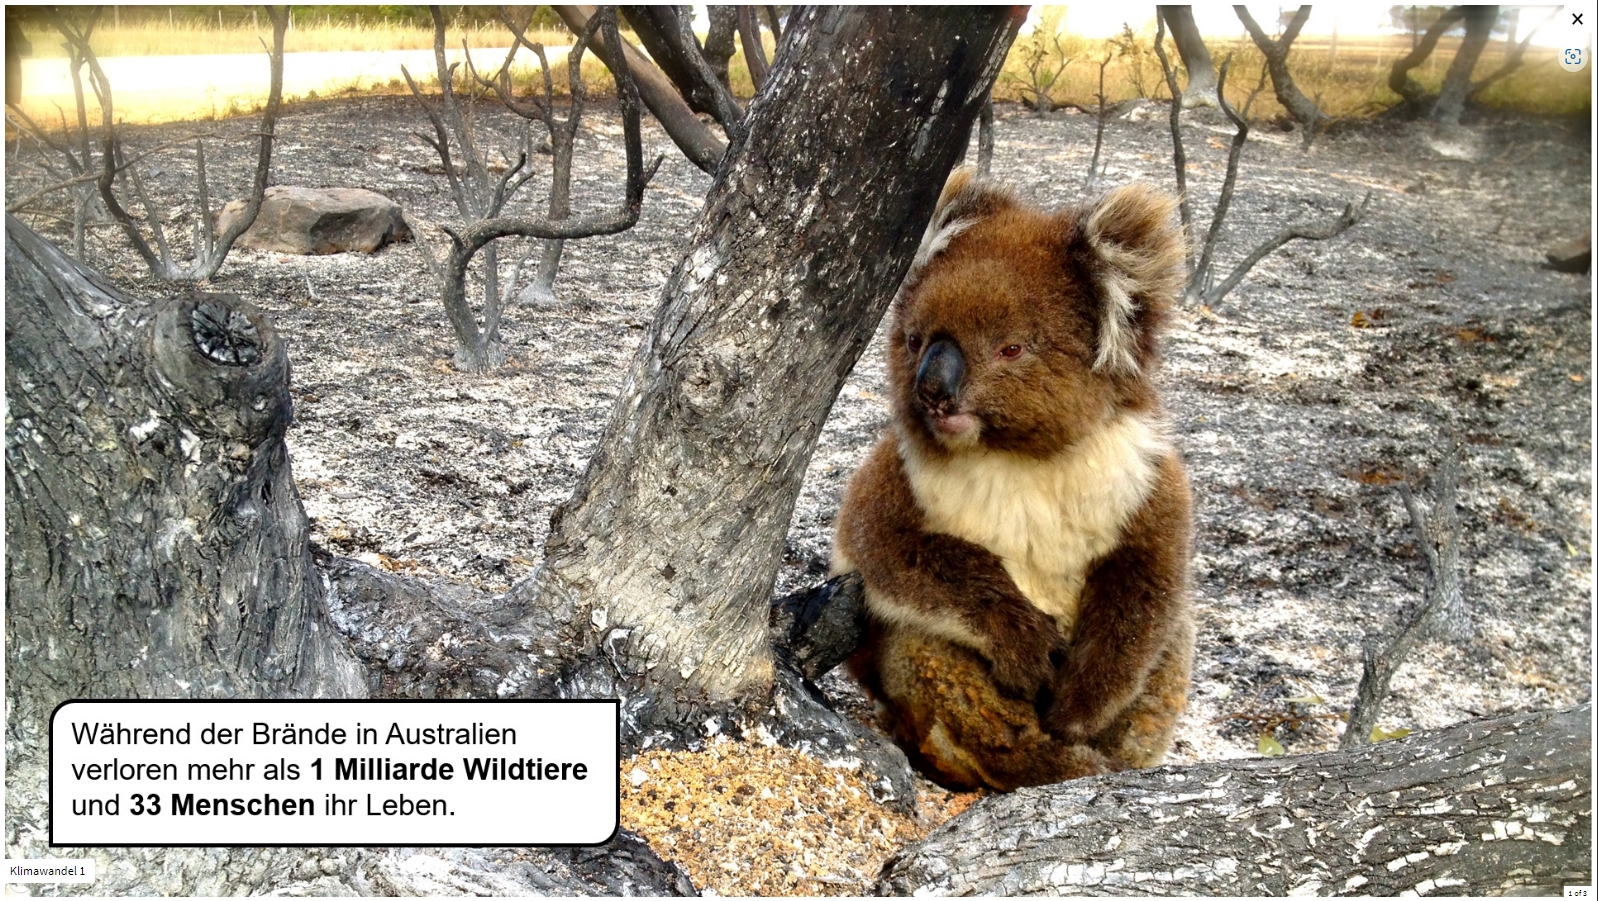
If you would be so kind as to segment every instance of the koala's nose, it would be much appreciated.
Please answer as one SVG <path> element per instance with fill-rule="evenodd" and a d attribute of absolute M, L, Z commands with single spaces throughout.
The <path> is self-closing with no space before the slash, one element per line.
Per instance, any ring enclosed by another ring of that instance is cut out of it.
<path fill-rule="evenodd" d="M 945 339 L 934 342 L 925 353 L 917 372 L 915 385 L 917 394 L 923 402 L 932 407 L 951 405 L 957 402 L 964 372 L 963 356 L 957 344 L 950 340 Z"/>

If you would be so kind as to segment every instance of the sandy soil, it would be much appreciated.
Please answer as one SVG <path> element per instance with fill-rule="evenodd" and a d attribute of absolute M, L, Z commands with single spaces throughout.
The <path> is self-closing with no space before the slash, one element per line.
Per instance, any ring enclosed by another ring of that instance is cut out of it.
<path fill-rule="evenodd" d="M 1464 640 L 1423 645 L 1396 679 L 1382 725 L 1424 729 L 1487 714 L 1572 704 L 1591 695 L 1592 465 L 1591 279 L 1544 269 L 1542 251 L 1586 227 L 1592 188 L 1587 123 L 1501 117 L 1441 135 L 1413 126 L 1377 125 L 1322 139 L 1306 154 L 1295 137 L 1262 127 L 1250 145 L 1220 251 L 1223 269 L 1287 222 L 1322 220 L 1370 191 L 1370 217 L 1335 242 L 1290 244 L 1213 309 L 1183 309 L 1165 343 L 1164 392 L 1197 494 L 1196 598 L 1201 615 L 1191 706 L 1171 759 L 1175 762 L 1256 755 L 1266 732 L 1291 754 L 1334 748 L 1358 678 L 1363 643 L 1392 629 L 1421 596 L 1425 573 L 1396 482 L 1425 479 L 1451 440 L 1462 444 L 1463 581 L 1474 628 Z M 555 304 L 508 312 L 509 366 L 486 377 L 452 371 L 453 337 L 417 247 L 313 258 L 235 251 L 211 289 L 236 292 L 269 310 L 291 342 L 297 422 L 290 436 L 293 465 L 319 544 L 417 573 L 500 589 L 532 571 L 551 511 L 581 473 L 639 337 L 709 185 L 651 126 L 645 141 L 667 157 L 633 232 L 569 246 Z M 411 100 L 374 97 L 295 105 L 284 114 L 273 182 L 367 187 L 398 199 L 423 242 L 443 240 L 436 223 L 454 218 L 437 158 L 410 135 L 426 124 Z M 848 477 L 887 420 L 880 346 L 870 351 L 832 410 L 793 520 L 779 593 L 812 585 L 825 569 L 838 497 Z M 1094 135 L 1091 117 L 1000 109 L 995 175 L 1047 206 L 1078 201 Z M 1169 138 L 1161 114 L 1109 124 L 1105 187 L 1139 179 L 1170 185 Z M 765 877 L 705 862 L 695 884 L 731 891 L 801 892 L 866 890 L 872 864 L 862 859 L 820 881 L 792 881 L 793 852 L 772 851 Z M 623 165 L 617 120 L 596 113 L 579 141 L 578 209 L 613 203 Z M 197 127 L 215 133 L 207 159 L 235 193 L 247 184 L 249 120 L 129 129 L 130 150 Z M 1198 112 L 1189 124 L 1190 187 L 1203 224 L 1221 181 L 1228 130 L 1214 113 Z M 194 214 L 191 150 L 166 155 L 148 173 L 181 234 Z M 148 296 L 171 289 L 149 280 L 109 227 L 93 232 L 89 260 Z M 34 183 L 32 145 L 7 148 L 7 197 Z M 694 846 L 666 825 L 656 846 L 667 854 L 725 855 L 726 841 Z M 842 705 L 861 706 L 848 677 L 828 676 L 823 688 Z M 480 126 L 511 147 L 514 122 L 485 111 Z M 34 216 L 35 227 L 62 238 L 60 223 Z"/>

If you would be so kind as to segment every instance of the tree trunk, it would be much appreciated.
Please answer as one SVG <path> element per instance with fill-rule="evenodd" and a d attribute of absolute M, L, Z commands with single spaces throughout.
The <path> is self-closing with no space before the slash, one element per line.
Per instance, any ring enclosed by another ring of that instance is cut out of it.
<path fill-rule="evenodd" d="M 762 695 L 772 682 L 772 662 L 766 630 L 770 595 L 793 505 L 822 422 L 907 268 L 949 168 L 961 148 L 1019 24 L 1017 14 L 998 8 L 942 9 L 810 8 L 799 11 L 767 87 L 750 107 L 748 141 L 735 144 L 695 229 L 691 248 L 668 281 L 656 319 L 637 353 L 604 437 L 573 497 L 555 516 L 540 574 L 512 591 L 510 601 L 569 611 L 589 655 L 602 645 L 627 717 L 664 723 L 684 722 L 702 704 Z M 880 91 L 834 90 L 838 85 L 879 85 Z M 650 716 L 636 708 L 658 702 Z"/>
<path fill-rule="evenodd" d="M 1258 24 L 1243 4 L 1234 6 L 1235 12 L 1264 56 L 1276 98 L 1295 120 L 1314 132 L 1326 118 L 1315 102 L 1303 94 L 1292 77 L 1286 61 L 1291 47 L 1310 15 L 1311 6 L 1306 4 L 1299 7 L 1290 23 L 1279 39 L 1272 40 Z"/>
<path fill-rule="evenodd" d="M 1280 759 L 1237 760 L 1135 771 L 1062 783 L 984 799 L 884 866 L 879 891 L 906 894 L 1122 894 L 1231 895 L 1560 894 L 1563 885 L 1591 885 L 1591 707 L 1584 705 L 1565 711 L 1524 714 L 1471 722 L 1361 748 Z"/>
<path fill-rule="evenodd" d="M 1433 51 L 1443 34 L 1463 17 L 1465 8 L 1456 6 L 1447 10 L 1426 31 L 1409 54 L 1395 61 L 1389 74 L 1388 87 L 1404 99 L 1403 108 L 1411 113 L 1418 112 L 1425 105 L 1429 98 L 1423 86 L 1410 76 L 1409 72 L 1426 60 Z"/>
<path fill-rule="evenodd" d="M 676 86 L 695 113 L 710 114 L 732 138 L 740 137 L 743 112 L 725 85 L 725 67 L 721 73 L 721 81 L 705 60 L 705 56 L 691 28 L 692 11 L 688 6 L 626 6 L 622 11 L 651 57 Z"/>
<path fill-rule="evenodd" d="M 1468 6 L 1465 13 L 1466 35 L 1450 65 L 1432 110 L 1431 118 L 1434 122 L 1445 125 L 1457 125 L 1471 87 L 1471 75 L 1480 56 L 1490 40 L 1491 32 L 1498 18 L 1498 6 Z"/>
<path fill-rule="evenodd" d="M 1187 84 L 1182 94 L 1181 103 L 1186 108 L 1216 105 L 1216 69 L 1195 22 L 1191 6 L 1158 6 L 1158 14 L 1164 17 L 1187 73 Z"/>
<path fill-rule="evenodd" d="M 6 224 L 6 502 L 7 684 L 5 853 L 8 859 L 90 857 L 97 859 L 98 883 L 49 889 L 110 895 L 355 894 L 686 894 L 693 890 L 685 875 L 626 832 L 599 849 L 517 851 L 324 849 L 285 852 L 258 848 L 67 848 L 47 846 L 48 724 L 55 705 L 70 698 L 365 698 L 370 677 L 330 620 L 283 441 L 291 410 L 284 343 L 261 312 L 233 296 L 187 292 L 146 305 L 131 300 L 8 216 Z M 403 635 L 441 621 L 455 630 L 443 644 L 452 648 L 493 631 L 429 599 L 426 607 L 409 607 Z M 447 654 L 428 661 L 435 688 L 450 677 Z M 526 644 L 504 655 L 502 672 L 511 673 L 528 658 Z M 383 657 L 397 660 L 392 642 Z"/>
<path fill-rule="evenodd" d="M 729 71 L 730 60 L 736 51 L 736 39 L 738 20 L 737 7 L 713 5 L 707 7 L 710 25 L 703 47 L 705 56 L 713 73 L 722 86 L 730 92 Z"/>
<path fill-rule="evenodd" d="M 753 6 L 738 6 L 738 30 L 746 64 L 753 86 L 758 93 L 768 77 L 769 68 L 764 52 L 757 9 Z"/>
<path fill-rule="evenodd" d="M 646 57 L 621 38 L 620 43 L 641 99 L 686 157 L 703 171 L 714 174 L 726 150 L 726 144 L 695 116 L 670 79 Z M 552 7 L 573 33 L 581 33 L 588 20 L 595 12 L 595 6 L 561 6 Z M 595 34 L 591 50 L 614 71 L 615 66 L 611 56 L 612 51 L 601 35 Z"/>

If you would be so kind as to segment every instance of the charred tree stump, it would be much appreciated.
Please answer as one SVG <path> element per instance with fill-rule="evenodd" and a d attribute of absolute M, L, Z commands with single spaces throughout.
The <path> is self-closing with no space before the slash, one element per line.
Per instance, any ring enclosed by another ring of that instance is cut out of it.
<path fill-rule="evenodd" d="M 877 886 L 883 894 L 1097 894 L 1230 895 L 1560 894 L 1563 886 L 1592 884 L 1591 707 L 1475 721 L 1365 747 L 1282 759 L 1239 760 L 1135 771 L 1062 783 L 984 799 L 887 863 Z"/>
<path fill-rule="evenodd" d="M 21 690 L 39 716 L 70 697 L 356 697 L 364 695 L 364 676 L 325 626 L 320 579 L 313 574 L 306 523 L 282 441 L 292 415 L 285 345 L 261 311 L 234 296 L 182 291 L 149 307 L 130 305 L 119 292 L 9 216 L 6 221 L 7 539 L 8 689 Z"/>
<path fill-rule="evenodd" d="M 602 848 L 535 850 L 510 855 L 467 850 L 192 848 L 75 849 L 46 846 L 48 724 L 56 704 L 72 698 L 359 698 L 394 672 L 360 664 L 329 615 L 283 439 L 292 414 L 284 343 L 261 311 L 235 296 L 186 292 L 147 304 L 130 299 L 8 215 L 6 226 L 6 440 L 7 744 L 5 846 L 7 858 L 95 857 L 101 878 L 93 886 L 48 886 L 61 893 L 164 895 L 426 893 L 663 895 L 692 893 L 687 877 L 625 832 Z M 529 660 L 528 644 L 513 645 L 493 630 L 493 619 L 429 600 L 429 608 L 402 607 L 417 623 L 457 629 L 446 644 L 479 654 L 468 666 L 389 649 L 385 661 L 424 684 L 414 696 L 471 696 L 485 659 L 512 675 Z"/>

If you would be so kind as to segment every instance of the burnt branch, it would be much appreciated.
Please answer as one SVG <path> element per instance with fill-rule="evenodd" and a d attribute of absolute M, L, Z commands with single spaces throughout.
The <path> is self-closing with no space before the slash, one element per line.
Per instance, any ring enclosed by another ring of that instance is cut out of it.
<path fill-rule="evenodd" d="M 444 172 L 449 182 L 452 194 L 458 210 L 467 209 L 467 202 L 455 167 L 451 158 L 449 136 L 442 119 L 438 112 L 424 98 L 419 88 L 405 66 L 401 64 L 401 72 L 411 92 L 423 109 L 434 129 L 434 133 L 432 137 L 419 133 L 415 134 L 419 139 L 430 146 L 440 155 Z M 453 77 L 453 66 L 441 75 L 441 81 Z"/>
<path fill-rule="evenodd" d="M 1443 457 L 1434 477 L 1435 498 L 1429 511 L 1412 493 L 1407 482 L 1399 485 L 1426 567 L 1426 580 L 1422 602 L 1412 615 L 1381 648 L 1370 642 L 1364 649 L 1362 674 L 1340 747 L 1351 748 L 1369 744 L 1381 705 L 1389 693 L 1391 679 L 1417 644 L 1431 638 L 1458 637 L 1469 633 L 1471 626 L 1460 583 L 1459 546 L 1462 535 L 1457 506 L 1460 450 L 1456 442 Z"/>
<path fill-rule="evenodd" d="M 1181 134 L 1180 120 L 1181 112 L 1180 94 L 1174 70 L 1163 45 L 1165 34 L 1165 21 L 1163 16 L 1157 16 L 1157 28 L 1153 48 L 1160 64 L 1164 78 L 1172 99 L 1169 121 L 1173 142 L 1173 162 L 1176 180 L 1180 219 L 1185 233 L 1189 236 L 1188 267 L 1190 275 L 1195 265 L 1191 247 L 1192 220 L 1186 181 L 1186 155 Z"/>
<path fill-rule="evenodd" d="M 609 43 L 602 32 L 594 40 L 592 50 L 615 74 L 618 67 L 618 58 L 622 57 L 639 97 L 677 146 L 692 163 L 705 172 L 714 174 L 727 148 L 726 142 L 717 137 L 709 127 L 697 118 L 669 79 L 651 62 L 629 44 L 619 38 Z M 594 6 L 554 6 L 554 10 L 573 33 L 580 33 L 594 14 Z M 620 47 L 621 54 L 613 53 L 611 49 Z"/>
<path fill-rule="evenodd" d="M 6 212 L 15 213 L 30 206 L 46 196 L 72 187 L 94 183 L 100 176 L 100 172 L 96 170 L 82 173 L 71 178 L 42 187 L 7 205 Z M 205 135 L 191 134 L 153 147 L 117 164 L 116 169 L 118 173 L 147 158 L 199 139 Z"/>
<path fill-rule="evenodd" d="M 986 797 L 886 862 L 876 888 L 883 895 L 1137 895 L 1236 896 L 1457 894 L 1466 896 L 1560 894 L 1563 886 L 1592 882 L 1591 706 L 1475 720 L 1365 747 L 1274 759 L 1226 760 L 1123 772 Z"/>
<path fill-rule="evenodd" d="M 465 297 L 466 271 L 478 251 L 493 254 L 492 242 L 511 235 L 553 241 L 618 233 L 635 224 L 641 208 L 644 190 L 660 162 L 659 157 L 646 168 L 643 159 L 639 118 L 641 105 L 625 54 L 615 54 L 614 73 L 623 120 L 627 162 L 627 174 L 623 202 L 616 210 L 577 217 L 550 215 L 535 217 L 497 215 L 470 220 L 458 228 L 442 226 L 452 242 L 447 257 L 439 264 L 445 307 L 459 340 L 456 364 L 467 371 L 480 371 L 496 364 L 498 297 L 491 298 L 492 306 L 485 304 L 485 327 L 479 330 Z M 609 7 L 590 17 L 599 21 L 595 39 L 607 41 L 611 47 L 620 46 L 615 11 Z M 580 59 L 572 58 L 569 63 L 578 84 Z"/>
<path fill-rule="evenodd" d="M 738 32 L 746 63 L 755 91 L 758 92 L 765 83 L 769 73 L 769 69 L 760 35 L 760 25 L 756 8 L 751 6 L 739 6 L 738 11 Z"/>
<path fill-rule="evenodd" d="M 203 146 L 196 137 L 198 210 L 192 260 L 185 266 L 174 261 L 161 219 L 150 201 L 136 169 L 125 158 L 114 119 L 111 85 L 88 42 L 93 20 L 84 28 L 77 28 L 57 12 L 51 13 L 54 25 L 66 39 L 75 65 L 86 65 L 102 114 L 101 158 L 97 187 L 106 209 L 155 276 L 173 282 L 197 282 L 209 280 L 221 267 L 235 241 L 253 224 L 264 198 L 276 125 L 281 106 L 284 37 L 290 20 L 286 8 L 266 7 L 273 26 L 273 43 L 268 53 L 270 72 L 270 90 L 260 129 L 257 158 L 252 187 L 242 214 L 220 235 L 215 234 Z M 123 174 L 148 215 L 147 223 L 156 246 L 153 250 L 135 221 L 115 195 L 115 183 Z M 84 154 L 88 153 L 85 106 L 80 88 L 77 92 Z"/>
<path fill-rule="evenodd" d="M 1249 130 L 1246 116 L 1255 98 L 1262 89 L 1264 75 L 1248 97 L 1241 115 L 1225 98 L 1224 88 L 1231 61 L 1229 57 L 1219 70 L 1217 96 L 1219 104 L 1236 129 L 1228 154 L 1227 171 L 1214 214 L 1202 245 L 1201 256 L 1195 261 L 1191 238 L 1193 231 L 1186 194 L 1185 155 L 1180 134 L 1180 103 L 1172 101 L 1171 124 L 1182 220 L 1189 237 L 1189 279 L 1186 294 L 1191 300 L 1213 307 L 1235 288 L 1258 262 L 1282 246 L 1294 240 L 1327 240 L 1339 235 L 1359 222 L 1366 213 L 1371 197 L 1369 191 L 1357 207 L 1350 202 L 1338 218 L 1318 226 L 1295 225 L 1284 228 L 1245 257 L 1218 286 L 1211 286 L 1214 249 L 1234 192 L 1243 148 L 1246 144 Z M 1162 19 L 1156 35 L 1155 50 L 1175 98 L 1175 77 L 1161 43 L 1163 24 Z"/>
<path fill-rule="evenodd" d="M 1228 212 L 1235 189 L 1241 158 L 1250 130 L 1248 115 L 1254 101 L 1263 88 L 1266 72 L 1262 69 L 1259 82 L 1248 96 L 1241 113 L 1234 109 L 1226 98 L 1224 91 L 1232 59 L 1230 55 L 1223 63 L 1217 75 L 1217 103 L 1236 129 L 1229 148 L 1226 173 L 1218 200 L 1202 248 L 1191 285 L 1203 285 L 1208 281 L 1216 243 Z"/>
<path fill-rule="evenodd" d="M 468 45 L 462 44 L 463 79 L 459 93 L 454 82 L 460 63 L 450 63 L 445 56 L 446 24 L 441 8 L 429 7 L 434 26 L 434 63 L 440 88 L 436 102 L 425 98 L 412 75 L 402 66 L 402 74 L 431 125 L 431 134 L 417 133 L 439 156 L 460 218 L 467 226 L 498 217 L 535 172 L 529 163 L 533 148 L 531 122 L 540 121 L 549 131 L 558 156 L 552 193 L 562 196 L 569 192 L 570 151 L 584 96 L 579 64 L 594 30 L 581 30 L 568 58 L 572 71 L 572 108 L 564 124 L 555 117 L 553 82 L 544 48 L 526 38 L 526 26 L 518 26 L 503 8 L 499 16 L 515 37 L 502 65 L 489 76 L 477 70 Z M 440 281 L 444 303 L 457 339 L 457 366 L 476 372 L 499 365 L 505 358 L 498 332 L 502 314 L 520 271 L 518 265 L 505 289 L 501 288 L 497 248 L 488 245 L 483 255 L 481 325 L 467 298 L 465 266 L 456 271 L 447 256 L 442 261 L 420 241 L 429 268 Z M 477 103 L 490 93 L 524 121 L 520 151 L 513 162 L 495 175 L 476 127 Z M 517 99 L 509 75 L 519 48 L 528 47 L 541 61 L 544 92 Z M 564 215 L 558 196 L 550 215 Z M 455 232 L 444 226 L 452 241 Z M 564 149 L 564 165 L 558 162 Z"/>
<path fill-rule="evenodd" d="M 1443 35 L 1465 16 L 1464 7 L 1455 6 L 1443 13 L 1426 32 L 1410 54 L 1395 61 L 1389 75 L 1388 88 L 1403 98 L 1405 106 L 1416 110 L 1424 105 L 1429 98 L 1423 86 L 1409 75 L 1411 71 L 1425 61 L 1430 55 Z"/>
<path fill-rule="evenodd" d="M 1280 38 L 1272 40 L 1254 19 L 1245 6 L 1234 6 L 1234 10 L 1265 58 L 1276 98 L 1295 120 L 1305 126 L 1311 136 L 1328 120 L 1316 103 L 1303 94 L 1292 77 L 1287 62 L 1290 49 L 1310 15 L 1311 5 L 1305 4 L 1300 6 Z"/>
<path fill-rule="evenodd" d="M 534 112 L 550 134 L 550 151 L 553 157 L 547 216 L 556 221 L 570 215 L 570 187 L 575 138 L 586 99 L 586 86 L 581 73 L 581 62 L 600 24 L 600 17 L 591 17 L 567 54 L 568 78 L 570 100 L 565 120 L 555 116 L 553 81 L 544 46 L 526 40 L 524 27 L 518 27 L 511 19 L 507 11 L 502 9 L 501 18 L 517 38 L 499 72 L 489 83 L 503 102 L 519 115 L 531 119 Z M 503 293 L 504 298 L 515 297 L 523 303 L 554 299 L 553 287 L 564 248 L 564 239 L 551 239 L 543 242 L 513 267 Z M 517 105 L 512 95 L 508 70 L 518 46 L 527 46 L 539 59 L 543 81 L 544 97 L 529 96 L 528 103 Z M 523 271 L 533 260 L 534 255 L 539 257 L 536 273 L 526 286 L 517 291 Z M 530 139 L 524 153 L 531 150 Z"/>
<path fill-rule="evenodd" d="M 41 160 L 47 173 L 54 177 L 57 183 L 8 207 L 8 212 L 19 210 L 35 201 L 41 196 L 71 187 L 76 187 L 71 220 L 75 258 L 85 261 L 85 242 L 90 206 L 97 202 L 97 191 L 91 186 L 99 177 L 92 167 L 86 106 L 82 81 L 82 72 L 85 62 L 76 45 L 69 40 L 69 73 L 73 84 L 77 125 L 75 132 L 68 129 L 65 113 L 61 111 L 61 134 L 76 147 L 53 139 L 17 105 L 7 102 L 13 123 L 22 132 L 32 137 L 41 148 Z M 85 41 L 92 31 L 100 12 L 96 8 L 88 12 L 86 22 L 79 29 Z M 51 153 L 64 164 L 64 171 L 51 163 Z"/>
<path fill-rule="evenodd" d="M 1245 257 L 1220 285 L 1203 293 L 1204 303 L 1213 307 L 1236 287 L 1258 262 L 1284 245 L 1295 240 L 1325 241 L 1338 236 L 1360 222 L 1367 213 L 1372 194 L 1368 192 L 1359 204 L 1347 203 L 1341 214 L 1336 218 L 1317 226 L 1305 225 L 1295 225 L 1284 228 Z"/>
<path fill-rule="evenodd" d="M 726 132 L 729 140 L 736 141 L 743 137 L 743 111 L 729 89 L 718 78 L 691 28 L 691 10 L 682 6 L 626 6 L 622 11 L 650 55 L 676 86 L 695 111 L 709 114 Z"/>
<path fill-rule="evenodd" d="M 1115 54 L 1107 51 L 1104 58 L 1099 65 L 1098 90 L 1096 97 L 1098 104 L 1095 143 L 1085 187 L 1088 191 L 1092 190 L 1102 173 L 1099 168 L 1099 164 L 1108 108 L 1104 86 L 1106 69 Z"/>

